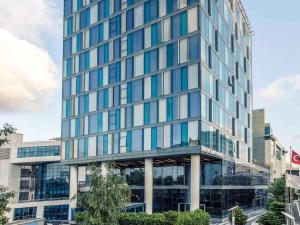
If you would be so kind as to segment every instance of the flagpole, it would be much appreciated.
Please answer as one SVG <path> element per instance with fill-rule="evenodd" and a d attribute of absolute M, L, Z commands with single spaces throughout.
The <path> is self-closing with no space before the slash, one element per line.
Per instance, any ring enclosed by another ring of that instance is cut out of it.
<path fill-rule="evenodd" d="M 292 146 L 290 146 L 290 175 L 291 173 L 292 167 L 291 158 Z"/>

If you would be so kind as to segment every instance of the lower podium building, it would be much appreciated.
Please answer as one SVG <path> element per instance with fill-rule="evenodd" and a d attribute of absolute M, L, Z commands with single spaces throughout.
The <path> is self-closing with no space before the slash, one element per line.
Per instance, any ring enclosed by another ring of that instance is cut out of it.
<path fill-rule="evenodd" d="M 23 142 L 23 134 L 15 134 L 8 137 L 10 141 L 8 144 L 0 148 L 0 184 L 8 187 L 9 191 L 13 191 L 16 193 L 14 198 L 10 200 L 9 205 L 11 210 L 7 215 L 10 224 L 44 224 L 44 220 L 48 224 L 61 224 L 68 221 L 69 209 L 69 191 L 70 171 L 69 166 L 60 164 L 60 140 L 54 140 L 34 142 Z"/>

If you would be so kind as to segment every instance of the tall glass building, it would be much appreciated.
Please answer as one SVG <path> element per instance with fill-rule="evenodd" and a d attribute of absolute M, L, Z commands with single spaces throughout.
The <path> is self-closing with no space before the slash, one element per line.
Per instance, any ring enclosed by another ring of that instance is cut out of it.
<path fill-rule="evenodd" d="M 246 208 L 258 207 L 264 204 L 266 192 L 267 174 L 252 164 L 252 46 L 251 37 L 253 32 L 244 9 L 240 0 L 64 0 L 64 27 L 62 119 L 62 162 L 71 165 L 70 176 L 70 196 L 85 189 L 89 184 L 89 172 L 87 165 L 93 162 L 105 163 L 110 160 L 116 161 L 120 171 L 125 173 L 133 194 L 130 203 L 144 203 L 146 213 L 159 212 L 169 210 L 193 210 L 199 208 L 204 208 L 217 218 L 225 217 L 228 208 L 237 204 Z M 72 201 L 70 209 L 76 208 L 76 202 Z"/>

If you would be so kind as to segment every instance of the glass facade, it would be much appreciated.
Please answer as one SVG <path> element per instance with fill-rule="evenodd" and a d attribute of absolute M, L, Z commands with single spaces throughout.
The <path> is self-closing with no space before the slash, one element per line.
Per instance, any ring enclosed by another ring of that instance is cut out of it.
<path fill-rule="evenodd" d="M 128 157 L 154 155 L 154 161 L 167 151 L 173 157 L 173 153 L 190 156 L 189 151 L 198 150 L 198 154 L 205 156 L 204 152 L 217 155 L 216 160 L 202 161 L 201 185 L 246 186 L 261 181 L 242 177 L 238 171 L 245 171 L 236 166 L 235 161 L 250 168 L 252 159 L 252 52 L 251 31 L 242 9 L 234 0 L 210 0 L 188 1 L 150 0 L 112 1 L 104 0 L 87 1 L 79 7 L 73 0 L 64 0 L 64 43 L 62 121 L 62 159 L 68 162 L 101 161 L 109 157 L 114 157 L 121 160 L 128 160 Z M 185 210 L 190 200 L 190 163 L 155 164 L 153 171 L 154 192 L 153 197 L 153 211 L 177 210 L 181 205 Z M 134 183 L 133 178 L 143 170 L 125 168 L 126 174 L 137 197 L 133 201 L 142 202 L 144 185 Z M 222 188 L 220 196 L 226 192 Z M 227 193 L 234 195 L 235 191 Z"/>
<path fill-rule="evenodd" d="M 46 221 L 59 221 L 68 220 L 69 205 L 56 205 L 52 206 L 45 206 L 44 209 L 44 217 Z"/>
<path fill-rule="evenodd" d="M 69 181 L 70 177 L 69 173 L 69 166 L 64 166 L 58 163 L 54 163 L 50 164 L 44 164 L 36 165 L 34 169 L 35 173 L 35 199 L 43 200 L 44 199 L 56 199 L 60 198 L 60 199 L 69 197 Z"/>
<path fill-rule="evenodd" d="M 34 147 L 22 147 L 18 148 L 17 158 L 38 157 L 51 156 L 59 156 L 60 154 L 60 146 L 36 146 Z"/>
<path fill-rule="evenodd" d="M 24 220 L 37 218 L 36 217 L 36 213 L 37 209 L 36 207 L 27 207 L 25 208 L 15 208 L 14 211 L 14 221 Z"/>

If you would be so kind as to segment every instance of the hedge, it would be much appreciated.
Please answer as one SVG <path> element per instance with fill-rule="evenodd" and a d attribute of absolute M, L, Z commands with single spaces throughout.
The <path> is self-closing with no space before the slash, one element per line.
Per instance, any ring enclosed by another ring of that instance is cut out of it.
<path fill-rule="evenodd" d="M 155 213 L 151 215 L 150 215 L 143 213 L 123 213 L 119 218 L 119 224 L 122 225 L 209 225 L 210 218 L 209 214 L 201 210 L 195 210 L 197 211 L 187 212 L 176 212 L 172 211 L 163 213 Z"/>

